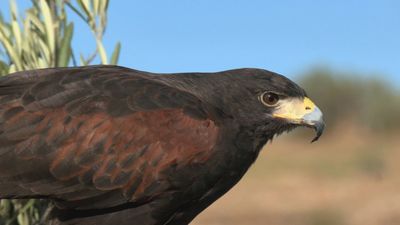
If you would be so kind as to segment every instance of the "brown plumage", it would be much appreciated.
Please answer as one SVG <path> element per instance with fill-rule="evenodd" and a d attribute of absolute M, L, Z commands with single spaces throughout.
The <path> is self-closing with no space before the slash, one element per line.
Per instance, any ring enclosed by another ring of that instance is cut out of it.
<path fill-rule="evenodd" d="M 170 74 L 160 75 L 111 66 L 96 66 L 92 67 L 49 69 L 17 73 L 0 79 L 0 198 L 50 198 L 56 206 L 48 220 L 48 224 L 138 224 L 142 225 L 159 224 L 187 224 L 199 213 L 233 186 L 243 175 L 254 161 L 263 145 L 276 134 L 297 126 L 286 121 L 260 116 L 272 113 L 272 109 L 262 105 L 257 97 L 264 90 L 279 92 L 282 96 L 304 98 L 304 91 L 286 78 L 264 70 L 248 69 L 228 71 L 214 74 Z"/>

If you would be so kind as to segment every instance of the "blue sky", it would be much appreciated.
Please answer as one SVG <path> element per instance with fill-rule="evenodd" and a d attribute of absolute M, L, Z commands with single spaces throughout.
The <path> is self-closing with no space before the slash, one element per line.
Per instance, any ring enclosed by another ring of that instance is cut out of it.
<path fill-rule="evenodd" d="M 209 71 L 215 71 L 243 67 L 256 67 L 271 70 L 293 78 L 315 66 L 326 66 L 339 71 L 352 71 L 369 76 L 383 76 L 390 82 L 400 84 L 400 1 L 394 0 L 357 0 L 319 1 L 305 0 L 301 1 L 289 0 L 276 1 L 256 0 L 174 0 L 167 1 L 143 0 L 119 1 L 111 0 L 109 12 L 109 27 L 105 37 L 108 51 L 112 50 L 114 42 L 122 41 L 121 65 L 154 72 Z M 84 52 L 93 47 L 92 38 L 88 32 L 76 32 L 75 48 Z M 17 0 L 22 9 L 28 0 Z M 1 0 L 0 7 L 7 7 L 7 1 Z M 81 25 L 77 25 L 78 31 L 86 29 Z"/>

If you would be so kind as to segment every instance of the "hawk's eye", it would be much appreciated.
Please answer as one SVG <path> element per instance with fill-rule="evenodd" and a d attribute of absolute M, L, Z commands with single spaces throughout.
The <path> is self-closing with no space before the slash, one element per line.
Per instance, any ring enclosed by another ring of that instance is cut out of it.
<path fill-rule="evenodd" d="M 266 92 L 262 94 L 261 99 L 262 103 L 268 106 L 274 106 L 278 103 L 279 99 L 279 95 L 272 92 Z"/>

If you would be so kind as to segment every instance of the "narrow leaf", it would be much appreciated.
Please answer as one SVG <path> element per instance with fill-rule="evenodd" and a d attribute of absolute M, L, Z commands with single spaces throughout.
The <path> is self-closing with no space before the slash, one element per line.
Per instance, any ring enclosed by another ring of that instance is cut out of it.
<path fill-rule="evenodd" d="M 47 42 L 49 46 L 50 52 L 53 53 L 55 52 L 55 39 L 54 26 L 52 17 L 49 6 L 45 0 L 40 0 L 40 5 L 43 16 L 46 29 L 47 38 Z"/>
<path fill-rule="evenodd" d="M 23 69 L 22 67 L 21 60 L 17 53 L 13 47 L 13 45 L 9 39 L 8 40 L 3 31 L 1 29 L 0 32 L 0 41 L 7 52 L 9 56 L 11 61 L 16 64 L 16 70 L 18 70 L 18 71 Z"/>
<path fill-rule="evenodd" d="M 95 15 L 98 15 L 100 12 L 100 2 L 103 0 L 95 0 L 91 1 L 93 2 L 93 7 Z"/>
<path fill-rule="evenodd" d="M 12 20 L 18 20 L 18 7 L 15 0 L 11 0 L 10 3 L 10 8 L 11 12 Z"/>
<path fill-rule="evenodd" d="M 39 32 L 43 34 L 46 33 L 45 26 L 41 20 L 31 11 L 27 11 L 27 18 L 26 18 L 31 24 L 29 25 L 32 25 L 39 30 Z M 30 26 L 29 28 L 28 26 L 27 28 L 31 30 Z"/>
<path fill-rule="evenodd" d="M 96 41 L 97 43 L 97 47 L 100 57 L 102 65 L 103 64 L 108 64 L 107 55 L 104 47 L 101 41 L 102 40 L 97 39 Z"/>
<path fill-rule="evenodd" d="M 121 47 L 121 43 L 119 42 L 118 42 L 115 48 L 111 58 L 110 63 L 112 65 L 117 65 L 119 59 Z"/>
<path fill-rule="evenodd" d="M 81 53 L 79 58 L 80 60 L 80 64 L 81 66 L 85 66 L 88 65 L 87 61 L 85 60 L 83 55 Z"/>
<path fill-rule="evenodd" d="M 11 24 L 14 38 L 15 38 L 15 46 L 14 46 L 19 55 L 20 55 L 22 47 L 22 42 L 20 26 L 19 27 L 18 21 L 14 20 L 10 22 L 12 23 Z"/>
<path fill-rule="evenodd" d="M 91 11 L 90 10 L 90 2 L 87 0 L 77 0 L 78 4 L 85 13 L 88 18 L 89 22 L 91 20 L 93 20 L 93 15 Z"/>
<path fill-rule="evenodd" d="M 8 73 L 9 67 L 7 64 L 2 61 L 0 61 L 0 76 L 5 75 Z"/>
<path fill-rule="evenodd" d="M 63 39 L 62 39 L 60 48 L 57 66 L 64 67 L 68 66 L 69 61 L 71 56 L 71 44 L 73 33 L 74 28 L 74 24 L 72 22 L 66 27 L 65 31 Z"/>

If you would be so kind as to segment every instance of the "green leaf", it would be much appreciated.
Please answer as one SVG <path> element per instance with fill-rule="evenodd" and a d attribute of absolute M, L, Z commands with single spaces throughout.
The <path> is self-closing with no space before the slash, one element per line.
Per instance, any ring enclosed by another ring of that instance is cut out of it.
<path fill-rule="evenodd" d="M 97 49 L 100 56 L 101 62 L 103 64 L 108 64 L 108 61 L 106 52 L 104 47 L 102 43 L 98 38 L 96 41 L 97 45 Z"/>
<path fill-rule="evenodd" d="M 14 62 L 16 68 L 14 68 L 18 71 L 22 70 L 22 65 L 21 60 L 11 42 L 6 36 L 4 32 L 0 28 L 0 41 L 3 45 L 8 54 L 11 61 Z"/>
<path fill-rule="evenodd" d="M 87 65 L 87 62 L 82 54 L 81 53 L 79 58 L 80 60 L 80 65 L 85 66 Z"/>
<path fill-rule="evenodd" d="M 18 11 L 18 7 L 15 1 L 16 0 L 10 0 L 10 8 L 12 19 L 13 20 L 18 20 L 18 15 L 19 15 Z"/>
<path fill-rule="evenodd" d="M 55 51 L 55 34 L 54 25 L 51 13 L 49 6 L 45 0 L 40 0 L 40 5 L 41 11 L 43 15 L 44 23 L 46 28 L 47 40 L 48 45 L 51 53 L 54 53 Z M 51 63 L 51 62 L 52 61 L 48 62 Z"/>
<path fill-rule="evenodd" d="M 0 76 L 5 75 L 8 73 L 9 68 L 7 64 L 2 61 L 0 61 Z"/>
<path fill-rule="evenodd" d="M 14 46 L 19 55 L 21 54 L 22 46 L 22 42 L 20 26 L 19 27 L 18 21 L 14 20 L 11 23 L 13 34 L 13 35 L 15 39 L 15 46 Z"/>
<path fill-rule="evenodd" d="M 101 10 L 100 9 L 100 2 L 103 0 L 92 0 L 93 4 L 93 7 L 95 15 L 98 15 L 99 14 Z"/>
<path fill-rule="evenodd" d="M 45 27 L 45 26 L 41 20 L 36 16 L 32 10 L 28 10 L 26 20 L 30 21 L 29 22 L 29 25 L 33 25 L 39 32 L 44 34 L 46 32 Z M 31 27 L 27 26 L 26 29 L 32 29 Z"/>
<path fill-rule="evenodd" d="M 52 54 L 53 54 L 49 48 L 49 46 L 42 40 L 38 40 L 38 46 L 36 46 L 38 51 L 40 52 L 40 58 L 37 54 L 36 57 L 38 61 L 38 62 L 42 62 L 40 67 L 46 66 L 46 64 L 48 68 L 49 67 L 51 66 L 51 60 Z M 42 63 L 45 62 L 45 64 Z M 42 60 L 44 61 L 41 61 Z"/>
<path fill-rule="evenodd" d="M 93 19 L 93 14 L 90 9 L 91 9 L 90 2 L 87 0 L 77 0 L 78 4 L 80 7 L 85 13 L 88 19 L 88 21 L 92 21 Z"/>
<path fill-rule="evenodd" d="M 117 65 L 119 59 L 121 47 L 121 43 L 119 42 L 117 43 L 111 58 L 110 63 L 112 65 Z"/>
<path fill-rule="evenodd" d="M 61 42 L 57 66 L 62 67 L 67 67 L 71 57 L 71 43 L 73 34 L 74 26 L 73 22 L 72 22 L 66 27 L 65 31 L 64 36 Z"/>

